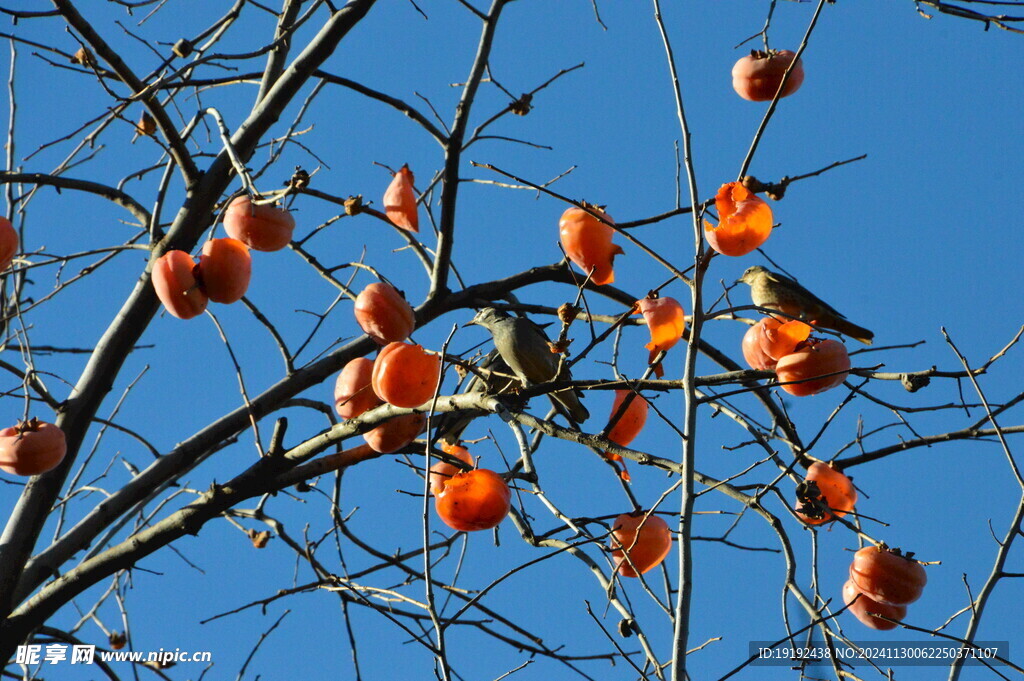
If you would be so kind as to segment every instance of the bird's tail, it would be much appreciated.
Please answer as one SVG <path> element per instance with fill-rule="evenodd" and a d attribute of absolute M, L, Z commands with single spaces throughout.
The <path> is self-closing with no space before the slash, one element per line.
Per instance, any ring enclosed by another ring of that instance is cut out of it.
<path fill-rule="evenodd" d="M 556 409 L 564 410 L 564 413 L 577 423 L 581 423 L 587 420 L 590 415 L 588 411 L 582 404 L 579 396 L 575 389 L 568 389 L 549 394 Z"/>
<path fill-rule="evenodd" d="M 858 341 L 867 345 L 872 345 L 874 335 L 871 331 L 842 318 L 828 319 L 828 323 L 819 323 L 819 325 L 829 328 L 846 335 Z"/>

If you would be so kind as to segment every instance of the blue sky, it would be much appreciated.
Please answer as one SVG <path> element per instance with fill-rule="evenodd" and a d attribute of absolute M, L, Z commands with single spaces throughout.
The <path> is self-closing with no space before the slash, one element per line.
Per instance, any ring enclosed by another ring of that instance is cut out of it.
<path fill-rule="evenodd" d="M 863 154 L 868 158 L 794 184 L 773 209 L 778 227 L 764 252 L 851 319 L 874 330 L 879 351 L 853 355 L 854 366 L 897 371 L 962 368 L 939 332 L 943 327 L 975 366 L 1004 347 L 1024 321 L 1020 297 L 1024 95 L 1018 70 L 1022 37 L 942 15 L 927 21 L 905 2 L 827 4 L 804 55 L 806 79 L 800 91 L 781 102 L 749 171 L 764 181 L 802 174 Z M 491 63 L 492 75 L 514 94 L 533 89 L 562 69 L 586 63 L 537 95 L 529 116 L 504 118 L 489 132 L 552 148 L 483 139 L 465 152 L 462 178 L 502 180 L 468 161 L 486 162 L 538 183 L 575 168 L 551 189 L 606 206 L 616 221 L 637 220 L 675 207 L 678 124 L 662 45 L 649 4 L 598 3 L 606 31 L 595 21 L 590 1 L 513 4 L 504 10 Z M 259 638 L 286 609 L 291 611 L 261 646 L 245 676 L 356 679 L 339 604 L 327 591 L 303 594 L 207 624 L 199 621 L 313 578 L 279 539 L 256 552 L 242 533 L 223 520 L 174 545 L 198 570 L 167 549 L 145 560 L 133 576 L 127 604 L 136 649 L 210 649 L 217 665 L 205 678 L 233 677 Z M 999 445 L 989 441 L 920 448 L 850 470 L 863 494 L 857 511 L 888 524 L 864 523 L 868 533 L 934 562 L 923 599 L 911 607 L 908 622 L 934 629 L 966 605 L 990 572 L 997 545 L 1021 496 Z M 702 0 L 663 7 L 680 74 L 701 200 L 734 178 L 767 105 L 742 101 L 731 89 L 729 69 L 754 43 L 733 47 L 761 29 L 769 3 L 749 0 Z M 478 21 L 456 2 L 422 4 L 427 20 L 410 3 L 380 2 L 327 62 L 324 68 L 425 108 L 421 95 L 449 122 L 476 48 Z M 139 375 L 116 418 L 139 428 L 164 452 L 240 402 L 234 370 L 209 318 L 183 322 L 164 314 L 153 321 L 99 413 L 105 416 Z M 421 189 L 444 161 L 440 147 L 409 118 L 349 91 L 327 86 L 297 126 L 313 156 L 293 146 L 257 184 L 276 189 L 296 165 L 318 170 L 312 186 L 338 196 L 361 194 L 378 206 L 390 175 L 376 163 L 413 168 Z M 691 678 L 719 678 L 745 658 L 748 642 L 783 637 L 781 556 L 697 541 L 691 646 L 722 637 L 691 657 Z M 454 262 L 468 284 L 559 261 L 557 221 L 566 205 L 537 193 L 468 182 L 461 188 Z M 490 607 L 580 656 L 604 652 L 608 643 L 585 610 L 585 600 L 611 632 L 618 623 L 597 583 L 579 561 L 561 555 L 510 577 L 488 594 Z M 385 457 L 351 469 L 342 479 L 340 504 L 355 533 L 389 552 L 414 549 L 422 540 L 418 476 L 400 459 Z M 108 102 L 93 78 L 50 66 L 22 45 L 17 56 L 17 160 L 106 110 Z M 145 251 L 130 252 L 27 316 L 30 339 L 38 345 L 93 347 L 145 266 Z M 93 197 L 42 190 L 28 205 L 25 249 L 64 253 L 119 244 L 133 232 L 123 213 Z M 297 348 L 337 295 L 294 252 L 256 253 L 250 297 Z M 341 218 L 307 243 L 328 266 L 366 259 L 419 303 L 429 282 L 402 240 L 371 217 Z M 548 440 L 537 455 L 545 491 L 571 517 L 602 517 L 629 509 L 609 469 L 579 446 Z M 884 427 L 865 442 L 864 449 L 964 427 L 983 418 L 979 409 L 914 413 L 907 428 L 887 410 L 860 398 L 842 410 L 810 454 L 828 460 L 864 431 Z M 113 23 L 119 20 L 150 43 L 169 43 L 214 19 L 224 3 L 165 9 L 144 24 L 106 4 L 80 3 L 88 19 L 144 73 L 157 59 Z M 363 679 L 430 676 L 430 656 L 379 615 L 357 610 L 352 615 Z M 856 538 L 844 528 L 806 531 L 770 496 L 768 510 L 781 515 L 797 556 L 799 583 L 809 594 L 814 534 L 821 596 L 838 600 Z M 494 547 L 490 533 L 470 535 L 436 570 L 449 578 L 462 560 L 458 586 L 476 590 L 542 553 L 523 544 L 507 520 Z M 243 307 L 213 307 L 244 367 L 247 390 L 255 394 L 280 379 L 284 368 L 273 342 Z M 700 411 L 697 470 L 720 479 L 737 474 L 761 457 L 735 423 Z M 102 151 L 71 175 L 116 184 L 127 171 L 158 163 L 161 150 L 148 139 L 130 144 L 130 124 L 120 121 L 101 137 Z M 495 679 L 528 658 L 466 627 L 449 636 L 451 664 L 463 679 Z M 294 538 L 318 539 L 329 529 L 330 479 L 299 501 L 280 494 L 266 504 Z M 129 477 L 123 459 L 142 469 L 150 456 L 130 438 L 107 432 L 84 476 L 110 488 Z M 978 638 L 1019 644 L 1020 580 L 1001 581 Z M 183 486 L 200 490 L 234 476 L 256 456 L 251 432 L 185 477 Z M 692 225 L 685 215 L 636 232 L 678 266 L 692 262 Z M 617 285 L 639 297 L 668 278 L 665 270 L 618 237 L 626 252 L 616 263 Z M 895 382 L 871 382 L 871 395 L 909 408 L 958 402 L 958 385 L 938 380 L 922 392 L 908 394 Z M 769 33 L 771 47 L 796 49 L 816 5 L 806 2 L 779 2 Z M 692 534 L 702 538 L 721 537 L 742 509 L 720 494 L 701 495 Z M 622 587 L 660 656 L 666 660 L 672 632 L 665 615 L 633 582 Z M 847 394 L 841 389 L 815 397 L 783 401 L 808 441 Z M 218 107 L 230 127 L 238 126 L 257 91 L 255 84 L 203 91 L 201 105 Z M 1016 347 L 980 381 L 991 402 L 1016 395 L 1024 366 Z M 344 301 L 329 313 L 300 362 L 359 332 Z M 704 297 L 712 301 L 750 265 L 770 263 L 755 255 L 713 260 Z M 274 25 L 268 14 L 249 8 L 220 49 L 243 52 Z M 677 460 L 681 447 L 671 428 L 654 418 L 633 447 Z M 623 333 L 617 360 L 626 376 L 644 371 L 646 330 L 634 326 Z M 5 28 L 21 38 L 76 48 L 55 19 L 39 19 Z M 338 214 L 338 207 L 301 196 L 295 204 L 299 237 Z M 749 512 L 729 537 L 743 546 L 777 548 L 777 538 Z M 737 359 L 744 326 L 725 320 L 707 323 L 704 336 Z M 653 503 L 673 480 L 633 465 L 633 491 L 643 504 Z M 463 309 L 414 334 L 414 340 L 434 349 L 473 313 Z M 291 408 L 288 443 L 295 444 L 329 426 L 323 416 Z M 330 538 L 321 550 L 332 570 L 356 572 L 375 561 L 344 542 L 344 569 Z M 74 383 L 85 355 L 37 356 L 37 367 Z M 577 378 L 608 378 L 614 350 L 609 344 L 573 369 Z M 839 622 L 854 640 L 926 640 L 924 633 L 873 633 L 845 614 Z M 566 287 L 545 284 L 518 293 L 523 302 L 556 306 L 573 295 Z M 507 96 L 485 84 L 473 110 L 476 125 L 507 104 Z M 566 668 L 539 658 L 510 679 L 574 678 Z M 18 163 L 27 171 L 48 172 L 71 150 L 67 142 Z M 516 450 L 508 429 L 495 417 L 472 426 L 472 438 L 494 433 L 506 457 Z M 591 392 L 587 432 L 599 432 L 611 404 L 611 393 Z M 596 679 L 635 679 L 627 665 L 588 661 L 580 666 Z M 126 181 L 125 188 L 150 207 L 160 173 Z M 459 353 L 487 340 L 481 329 L 459 329 L 450 348 Z M 537 500 L 524 493 L 523 502 L 542 532 L 557 526 Z M 488 440 L 472 447 L 488 468 L 504 469 L 499 449 Z M 366 576 L 360 583 L 392 589 L 404 578 L 395 571 Z M 655 402 L 673 421 L 681 420 L 682 397 L 673 393 Z M 736 484 L 764 483 L 777 472 L 763 463 Z M 24 401 L 8 395 L 0 403 L 6 421 L 20 417 Z M 51 267 L 36 274 L 36 298 L 48 291 L 57 272 Z M 936 678 L 931 667 L 902 667 L 898 679 Z M 1 484 L 0 513 L 12 508 L 20 488 Z M 594 311 L 618 315 L 622 306 L 590 295 Z M 682 374 L 681 348 L 667 357 L 668 378 Z M 98 502 L 96 492 L 69 506 L 72 517 Z M 172 678 L 198 678 L 202 668 L 180 664 Z M 330 402 L 330 381 L 302 396 Z M 689 292 L 678 282 L 665 290 L 689 307 Z M 198 107 L 194 98 L 176 102 L 186 121 Z M 273 132 L 279 136 L 298 111 L 299 98 Z M 791 625 L 801 627 L 807 619 L 790 600 Z M 108 603 L 102 618 L 119 629 L 117 610 Z M 217 150 L 216 134 L 202 133 L 203 151 Z M 100 630 L 86 624 L 82 638 L 102 643 Z M 730 403 L 755 414 L 753 401 L 741 396 Z M 734 304 L 749 304 L 745 287 L 731 292 Z M 263 68 L 255 59 L 238 65 L 239 74 Z M 78 617 L 67 607 L 56 620 L 65 625 Z M 1018 546 L 1007 569 L 1022 573 Z M 47 382 L 60 397 L 68 390 L 48 374 Z M 1004 416 L 1003 425 L 1019 424 L 1019 409 Z M 261 166 L 269 152 L 261 149 L 249 165 Z M 580 348 L 587 334 L 582 325 L 573 329 Z M 963 615 L 944 631 L 962 633 Z M 420 585 L 401 592 L 422 601 Z M 756 668 L 735 678 L 765 678 Z M 259 424 L 265 442 L 274 423 Z M 701 374 L 719 370 L 702 359 Z M 373 279 L 360 272 L 356 290 Z M 962 678 L 991 678 L 973 669 Z M 659 576 L 653 590 L 666 599 Z"/>

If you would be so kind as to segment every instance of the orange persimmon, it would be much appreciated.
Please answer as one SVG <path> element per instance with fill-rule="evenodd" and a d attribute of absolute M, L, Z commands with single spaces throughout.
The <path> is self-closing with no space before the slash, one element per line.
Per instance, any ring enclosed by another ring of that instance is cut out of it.
<path fill-rule="evenodd" d="M 770 235 L 773 223 L 772 210 L 765 201 L 751 192 L 739 182 L 731 182 L 722 185 L 716 195 L 715 202 L 720 220 L 718 227 L 711 225 L 708 221 L 704 220 L 705 236 L 710 246 L 718 253 L 729 256 L 742 256 L 762 245 Z"/>
<path fill-rule="evenodd" d="M 436 495 L 442 491 L 446 480 L 463 470 L 455 465 L 444 461 L 439 461 L 430 467 L 429 480 L 431 492 Z M 472 467 L 474 463 L 471 455 L 465 447 L 444 442 L 440 444 L 442 451 Z"/>
<path fill-rule="evenodd" d="M 6 217 L 0 216 L 0 271 L 6 270 L 11 263 L 19 248 L 19 239 L 17 231 L 12 224 Z"/>
<path fill-rule="evenodd" d="M 180 250 L 171 250 L 160 256 L 154 264 L 152 272 L 152 281 L 157 297 L 169 312 L 174 316 L 181 319 L 191 319 L 203 313 L 208 303 L 208 295 L 199 287 L 195 274 L 196 263 L 190 254 Z"/>
<path fill-rule="evenodd" d="M 797 489 L 798 500 L 801 504 L 797 509 L 797 515 L 808 525 L 818 525 L 831 522 L 836 518 L 844 516 L 854 508 L 858 497 L 857 492 L 850 478 L 826 463 L 816 461 L 810 465 L 804 481 L 816 483 L 818 495 L 809 494 L 806 485 Z"/>
<path fill-rule="evenodd" d="M 198 276 L 200 287 L 213 302 L 230 304 L 240 299 L 245 293 L 250 282 L 252 260 L 247 246 L 239 240 L 231 238 L 214 238 L 204 244 L 198 267 Z"/>
<path fill-rule="evenodd" d="M 364 433 L 363 437 L 367 444 L 375 451 L 382 454 L 388 454 L 396 451 L 412 442 L 423 429 L 426 418 L 424 414 L 414 413 L 392 418 L 373 429 Z"/>
<path fill-rule="evenodd" d="M 747 330 L 742 341 L 742 351 L 745 359 L 752 368 L 759 370 L 773 370 L 778 359 L 788 354 L 795 352 L 800 343 L 808 339 L 812 328 L 807 324 L 798 320 L 786 321 L 766 316 Z"/>
<path fill-rule="evenodd" d="M 346 364 L 338 375 L 334 389 L 334 401 L 336 411 L 340 417 L 347 419 L 357 417 L 366 411 L 383 403 L 383 400 L 374 393 L 371 385 L 374 361 L 367 358 L 355 358 Z"/>
<path fill-rule="evenodd" d="M 241 241 L 254 250 L 268 252 L 283 249 L 290 243 L 295 226 L 295 220 L 288 210 L 269 204 L 255 204 L 249 196 L 241 195 L 232 200 L 224 214 L 223 220 L 225 229 L 229 236 Z"/>
<path fill-rule="evenodd" d="M 856 552 L 850 568 L 850 579 L 859 591 L 878 603 L 897 606 L 905 606 L 919 599 L 927 582 L 927 575 L 923 566 L 913 558 L 911 553 L 904 555 L 901 551 L 882 546 L 866 546 Z"/>
<path fill-rule="evenodd" d="M 847 580 L 843 587 L 842 593 L 845 604 L 849 606 L 848 611 L 864 624 L 870 628 L 878 630 L 890 630 L 896 628 L 897 624 L 873 616 L 873 612 L 893 619 L 901 620 L 906 617 L 907 609 L 905 605 L 898 606 L 880 603 L 861 592 L 852 580 Z"/>
<path fill-rule="evenodd" d="M 561 244 L 570 260 L 582 269 L 586 275 L 594 270 L 591 280 L 595 285 L 606 285 L 614 282 L 613 260 L 616 255 L 624 253 L 620 246 L 612 243 L 612 238 L 615 232 L 611 227 L 581 208 L 573 207 L 566 210 L 561 217 L 559 224 Z M 589 204 L 586 206 L 609 223 L 613 222 L 612 218 L 598 208 Z"/>
<path fill-rule="evenodd" d="M 654 361 L 659 352 L 671 349 L 682 337 L 685 327 L 685 313 L 680 303 L 673 298 L 667 297 L 654 298 L 650 296 L 636 302 L 638 313 L 642 314 L 650 332 L 651 341 L 644 347 L 649 350 L 649 364 Z M 664 374 L 660 362 L 655 368 L 655 373 L 659 378 Z"/>
<path fill-rule="evenodd" d="M 743 98 L 750 101 L 771 101 L 779 91 L 784 75 L 796 57 L 795 53 L 789 50 L 775 51 L 777 50 L 761 51 L 754 50 L 748 55 L 743 57 L 736 62 L 732 70 L 733 88 Z M 779 97 L 786 97 L 798 90 L 804 79 L 803 61 L 797 58 L 785 87 Z"/>
<path fill-rule="evenodd" d="M 623 447 L 628 446 L 644 427 L 648 412 L 648 403 L 640 394 L 636 394 L 631 390 L 616 390 L 614 399 L 609 418 L 610 423 L 624 403 L 628 396 L 634 396 L 619 418 L 607 432 L 607 439 Z M 621 463 L 622 469 L 619 476 L 627 482 L 631 479 L 621 455 L 605 452 L 606 457 L 610 460 Z"/>
<path fill-rule="evenodd" d="M 0 469 L 11 474 L 25 476 L 39 475 L 55 468 L 63 459 L 67 450 L 65 435 L 63 431 L 55 425 L 33 418 L 14 426 L 0 430 Z"/>
<path fill-rule="evenodd" d="M 411 408 L 420 406 L 432 398 L 440 380 L 441 359 L 439 355 L 424 350 L 421 346 L 398 342 L 394 342 L 384 347 L 374 363 L 372 374 L 372 390 L 382 399 L 396 407 Z"/>
<path fill-rule="evenodd" d="M 386 216 L 399 228 L 412 232 L 419 232 L 418 223 L 417 202 L 414 187 L 414 175 L 406 163 L 395 174 L 384 195 L 383 200 Z"/>
<path fill-rule="evenodd" d="M 751 367 L 756 370 L 774 370 L 777 361 L 766 354 L 761 345 L 761 338 L 764 332 L 764 325 L 777 321 L 767 316 L 747 329 L 742 340 L 741 347 L 744 358 Z"/>
<path fill-rule="evenodd" d="M 403 341 L 407 339 L 415 327 L 415 317 L 412 308 L 399 291 L 389 284 L 381 282 L 376 282 L 369 285 L 357 296 L 354 307 L 354 314 L 361 329 L 380 345 L 385 345 L 391 342 Z"/>
<path fill-rule="evenodd" d="M 778 380 L 783 390 L 795 396 L 806 396 L 820 393 L 842 384 L 848 374 L 851 364 L 845 345 L 838 341 L 811 338 L 799 344 L 794 352 L 783 357 L 777 363 L 775 369 Z M 804 381 L 799 383 L 789 383 L 793 381 Z"/>
<path fill-rule="evenodd" d="M 454 530 L 467 531 L 486 530 L 497 526 L 509 512 L 511 495 L 508 484 L 496 472 L 486 469 L 476 469 L 457 473 L 443 481 L 442 489 L 435 495 L 435 508 L 442 521 Z"/>
<path fill-rule="evenodd" d="M 672 543 L 671 531 L 665 521 L 653 514 L 647 516 L 643 511 L 627 514 L 622 514 L 617 517 L 613 525 L 611 545 L 615 568 L 621 576 L 635 578 L 659 565 L 669 553 Z"/>

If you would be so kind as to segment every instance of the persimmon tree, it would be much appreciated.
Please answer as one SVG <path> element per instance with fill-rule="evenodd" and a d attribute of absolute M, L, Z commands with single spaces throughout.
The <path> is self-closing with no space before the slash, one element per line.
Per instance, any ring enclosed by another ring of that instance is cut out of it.
<path fill-rule="evenodd" d="M 789 153 L 808 133 L 786 117 L 801 97 L 819 97 L 814 66 L 836 53 L 820 35 L 823 18 L 842 23 L 843 3 L 752 3 L 724 29 L 716 65 L 759 54 L 737 78 L 773 71 L 768 99 L 732 93 L 728 67 L 711 72 L 694 50 L 689 13 L 725 10 L 647 6 L 636 17 L 596 2 L 571 11 L 624 60 L 636 46 L 616 37 L 616 25 L 644 26 L 644 63 L 659 109 L 617 124 L 630 145 L 658 124 L 659 154 L 600 177 L 575 164 L 600 158 L 602 107 L 630 78 L 610 71 L 604 94 L 580 87 L 590 46 L 530 43 L 549 8 L 527 2 L 382 3 L 374 0 L 205 3 L 51 0 L 51 6 L 3 2 L 9 101 L 4 186 L 4 336 L 0 500 L 7 521 L 0 542 L 0 654 L 9 678 L 34 678 L 47 670 L 17 662 L 18 646 L 59 642 L 138 650 L 175 647 L 214 651 L 217 679 L 229 665 L 277 670 L 260 648 L 311 652 L 320 636 L 333 642 L 331 669 L 349 679 L 408 674 L 445 678 L 757 678 L 748 640 L 790 647 L 855 645 L 885 629 L 914 642 L 940 638 L 972 651 L 981 640 L 1022 640 L 1003 618 L 1019 609 L 1024 485 L 1012 438 L 1023 430 L 1017 330 L 982 347 L 961 347 L 955 333 L 885 324 L 882 308 L 914 306 L 918 290 L 861 299 L 876 253 L 840 248 L 857 266 L 844 272 L 821 264 L 842 237 L 807 227 L 836 217 L 809 213 L 838 193 L 864 191 L 842 175 L 871 161 L 869 149 L 805 162 Z M 985 459 L 984 489 L 964 489 L 963 507 L 986 506 L 942 543 L 922 527 L 930 452 L 951 446 Z M 956 17 L 955 32 L 995 27 L 1000 41 L 1021 30 L 1011 2 L 921 0 L 871 11 Z M 738 276 L 753 264 L 788 272 L 786 297 L 753 305 Z M 811 666 L 785 661 L 794 677 L 885 678 L 886 660 Z M 874 329 L 874 345 L 858 349 L 834 330 L 837 310 L 801 304 L 811 289 Z M 915 601 L 886 599 L 884 568 L 847 572 L 856 552 L 914 575 Z M 195 669 L 102 667 L 105 677 L 194 678 Z M 688 82 L 696 73 L 721 84 L 735 110 L 708 112 L 710 98 Z M 64 435 L 61 455 L 30 448 L 40 429 Z M 938 572 L 966 552 L 974 561 L 962 578 Z M 842 122 L 815 130 L 818 140 L 841 137 Z M 900 191 L 900 202 L 929 201 L 924 192 Z M 963 658 L 946 663 L 950 679 L 967 669 Z M 867 204 L 856 222 L 885 221 Z M 787 234 L 807 232 L 799 253 Z M 588 145 L 559 144 L 577 131 Z M 260 633 L 235 639 L 233 625 Z M 528 316 L 537 326 L 499 322 Z"/>

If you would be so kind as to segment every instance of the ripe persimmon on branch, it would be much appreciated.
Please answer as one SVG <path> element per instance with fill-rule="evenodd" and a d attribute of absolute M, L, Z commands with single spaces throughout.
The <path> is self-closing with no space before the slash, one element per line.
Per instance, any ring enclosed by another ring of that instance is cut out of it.
<path fill-rule="evenodd" d="M 759 15 L 722 21 L 715 3 L 654 7 L 654 16 L 598 15 L 500 0 L 423 7 L 366 0 L 211 4 L 53 1 L 53 9 L 8 7 L 8 117 L 0 266 L 4 297 L 0 453 L 0 654 L 8 677 L 48 676 L 52 645 L 97 645 L 97 652 L 210 648 L 216 675 L 301 673 L 283 652 L 348 649 L 324 663 L 333 675 L 364 679 L 432 673 L 439 678 L 727 678 L 757 662 L 744 640 L 828 649 L 829 673 L 787 659 L 797 675 L 849 677 L 838 649 L 894 631 L 939 633 L 972 650 L 1004 622 L 999 586 L 1020 570 L 1012 548 L 1024 532 L 1024 483 L 1012 436 L 1024 432 L 1019 381 L 1021 322 L 984 331 L 917 313 L 938 286 L 922 263 L 894 290 L 885 258 L 904 239 L 945 252 L 965 249 L 935 231 L 906 233 L 849 195 L 891 195 L 875 176 L 890 146 L 846 123 L 863 104 L 852 95 L 832 109 L 840 41 L 831 24 L 852 21 L 829 3 L 763 3 Z M 964 501 L 937 504 L 947 452 L 963 447 L 958 477 L 985 466 L 986 490 L 958 489 Z M 1015 19 L 964 2 L 918 4 L 1010 29 Z M 546 10 L 577 21 L 551 41 Z M 202 676 L 182 657 L 160 675 Z M 127 677 L 115 658 L 96 658 L 108 678 Z M 691 52 L 693 26 L 708 33 L 700 60 Z M 760 27 L 754 52 L 729 48 Z M 982 529 L 993 520 L 1005 526 L 991 545 Z M 948 659 L 950 679 L 962 673 L 962 655 Z M 923 343 L 943 323 L 941 350 Z M 896 203 L 930 202 L 907 190 Z M 971 548 L 951 551 L 950 534 Z"/>

